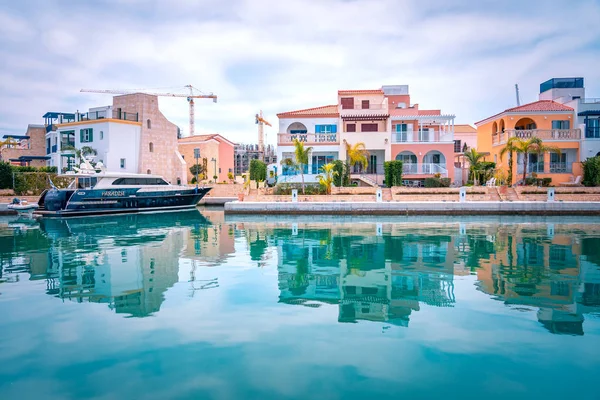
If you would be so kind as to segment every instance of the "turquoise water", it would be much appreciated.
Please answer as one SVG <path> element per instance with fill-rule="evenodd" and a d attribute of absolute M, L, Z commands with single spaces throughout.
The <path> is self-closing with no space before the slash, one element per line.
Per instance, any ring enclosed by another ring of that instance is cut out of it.
<path fill-rule="evenodd" d="M 31 222 L 8 218 L 0 219 L 0 399 L 200 399 L 493 398 L 600 399 L 597 380 L 600 364 L 600 219 L 586 218 L 531 219 L 459 218 L 301 218 L 225 217 L 218 209 L 177 213 Z"/>

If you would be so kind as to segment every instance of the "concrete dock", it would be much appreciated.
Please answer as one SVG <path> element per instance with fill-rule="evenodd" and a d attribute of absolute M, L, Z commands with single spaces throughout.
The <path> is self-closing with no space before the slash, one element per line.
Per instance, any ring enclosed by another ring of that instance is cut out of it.
<path fill-rule="evenodd" d="M 600 202 L 494 202 L 489 201 L 467 202 L 347 202 L 243 202 L 235 201 L 224 204 L 224 212 L 231 215 L 242 214 L 297 215 L 321 215 L 325 214 L 338 215 L 600 215 Z"/>

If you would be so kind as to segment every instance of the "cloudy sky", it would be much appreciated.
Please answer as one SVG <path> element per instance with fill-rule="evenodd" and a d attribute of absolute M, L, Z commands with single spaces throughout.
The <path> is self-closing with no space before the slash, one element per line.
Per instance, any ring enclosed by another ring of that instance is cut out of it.
<path fill-rule="evenodd" d="M 144 88 L 169 92 L 188 84 L 218 95 L 220 102 L 198 101 L 196 108 L 196 133 L 219 133 L 239 142 L 255 142 L 256 129 L 253 116 L 260 108 L 276 127 L 277 112 L 335 103 L 337 89 L 379 88 L 382 84 L 409 84 L 413 102 L 457 115 L 456 123 L 472 123 L 515 104 L 514 83 L 520 84 L 522 102 L 535 101 L 541 81 L 558 76 L 585 76 L 588 97 L 600 97 L 600 0 L 508 0 L 504 1 L 476 0 L 197 0 L 99 0 L 82 2 L 53 0 L 0 1 L 0 133 L 23 133 L 28 123 L 41 123 L 45 111 L 71 112 L 112 103 L 109 95 L 79 93 L 80 88 L 105 89 Z M 184 99 L 161 99 L 161 108 L 168 118 L 188 132 L 188 107 Z M 276 129 L 267 129 L 267 141 L 275 142 Z"/>

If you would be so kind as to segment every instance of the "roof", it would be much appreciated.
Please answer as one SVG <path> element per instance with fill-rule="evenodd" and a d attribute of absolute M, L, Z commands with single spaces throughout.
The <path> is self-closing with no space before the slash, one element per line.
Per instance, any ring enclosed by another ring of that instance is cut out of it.
<path fill-rule="evenodd" d="M 75 119 L 75 115 L 74 113 L 70 113 L 52 112 L 48 112 L 41 117 L 43 118 L 57 118 L 61 115 L 66 118 L 69 119 Z"/>
<path fill-rule="evenodd" d="M 351 95 L 370 94 L 384 94 L 384 91 L 381 89 L 369 89 L 365 90 L 338 90 L 338 95 Z"/>
<path fill-rule="evenodd" d="M 578 116 L 596 116 L 600 115 L 600 110 L 587 110 L 578 113 Z"/>
<path fill-rule="evenodd" d="M 454 130 L 455 132 L 468 133 L 477 133 L 477 129 L 472 126 L 468 124 L 455 124 L 454 126 Z"/>
<path fill-rule="evenodd" d="M 338 104 L 335 105 L 329 105 L 317 107 L 285 112 L 277 114 L 277 118 L 298 117 L 339 117 L 338 108 Z"/>
<path fill-rule="evenodd" d="M 187 143 L 191 143 L 208 141 L 213 139 L 215 140 L 219 140 L 219 139 L 233 146 L 237 145 L 236 144 L 230 141 L 221 135 L 219 134 L 207 134 L 203 135 L 195 135 L 186 137 L 179 139 L 178 138 L 178 142 L 183 144 Z"/>
<path fill-rule="evenodd" d="M 50 156 L 21 156 L 18 158 L 14 159 L 10 159 L 10 161 L 24 161 L 43 160 L 47 160 L 51 158 Z"/>
<path fill-rule="evenodd" d="M 475 125 L 481 124 L 482 122 L 490 120 L 495 118 L 505 113 L 523 113 L 558 112 L 573 112 L 574 109 L 552 100 L 541 100 L 511 108 L 505 110 L 501 112 L 490 117 L 484 119 L 475 123 Z"/>

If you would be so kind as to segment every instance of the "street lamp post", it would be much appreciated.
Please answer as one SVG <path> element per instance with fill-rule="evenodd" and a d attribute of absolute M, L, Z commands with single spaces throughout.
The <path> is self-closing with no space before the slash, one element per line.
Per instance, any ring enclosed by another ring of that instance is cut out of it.
<path fill-rule="evenodd" d="M 198 171 L 199 167 L 198 165 L 198 161 L 200 157 L 200 149 L 198 148 L 194 148 L 194 155 L 196 163 L 196 169 L 195 173 L 196 183 L 196 189 L 198 189 Z"/>
<path fill-rule="evenodd" d="M 216 163 L 217 160 L 214 158 L 211 159 L 211 160 L 214 164 L 214 176 L 217 176 Z M 214 178 L 215 180 L 215 184 L 217 179 L 215 178 Z"/>

